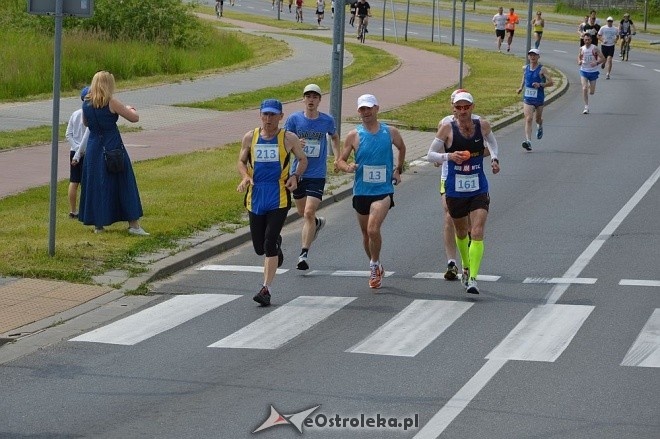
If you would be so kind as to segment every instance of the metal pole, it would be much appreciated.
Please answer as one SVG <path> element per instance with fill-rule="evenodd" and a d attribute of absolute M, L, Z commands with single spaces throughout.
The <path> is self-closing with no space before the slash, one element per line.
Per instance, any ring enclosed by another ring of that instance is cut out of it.
<path fill-rule="evenodd" d="M 533 0 L 529 0 L 528 5 L 528 13 L 527 34 L 527 38 L 526 49 L 525 53 L 527 54 L 531 48 L 532 27 L 533 9 Z"/>
<path fill-rule="evenodd" d="M 410 0 L 407 1 L 407 2 L 406 21 L 404 37 L 404 41 L 407 41 L 408 24 L 409 20 Z"/>
<path fill-rule="evenodd" d="M 341 120 L 343 72 L 345 25 L 345 5 L 344 0 L 340 0 L 342 5 L 338 4 L 335 10 L 335 18 L 333 26 L 333 46 L 331 65 L 331 81 L 330 104 L 330 114 L 334 117 L 337 128 L 337 133 L 341 138 Z"/>
<path fill-rule="evenodd" d="M 53 84 L 53 101 L 52 124 L 51 170 L 50 193 L 50 206 L 49 237 L 48 252 L 49 256 L 54 256 L 55 250 L 57 188 L 58 154 L 59 124 L 60 102 L 60 89 L 61 79 L 60 75 L 61 57 L 61 47 L 63 20 L 63 0 L 56 0 L 55 9 L 55 28 L 54 51 Z"/>
<path fill-rule="evenodd" d="M 647 29 L 648 15 L 648 0 L 645 0 L 644 5 L 644 31 L 648 30 Z"/>
<path fill-rule="evenodd" d="M 435 12 L 436 0 L 433 0 L 432 9 L 432 15 L 431 34 L 431 42 L 435 41 L 434 40 L 435 19 Z"/>
<path fill-rule="evenodd" d="M 451 46 L 455 45 L 455 36 L 456 16 L 456 1 L 458 0 L 453 0 L 452 15 L 452 23 L 451 42 Z"/>
<path fill-rule="evenodd" d="M 463 78 L 464 42 L 465 25 L 466 5 L 466 0 L 462 0 L 462 11 L 461 42 L 460 51 L 459 74 L 459 88 L 463 88 Z"/>

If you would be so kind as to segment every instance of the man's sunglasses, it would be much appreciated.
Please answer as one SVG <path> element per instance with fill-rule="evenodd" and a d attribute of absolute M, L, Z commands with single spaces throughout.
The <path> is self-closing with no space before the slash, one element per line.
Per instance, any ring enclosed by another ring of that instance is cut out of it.
<path fill-rule="evenodd" d="M 454 105 L 454 108 L 461 111 L 466 110 L 468 110 L 471 106 L 473 104 L 470 104 L 466 105 Z"/>

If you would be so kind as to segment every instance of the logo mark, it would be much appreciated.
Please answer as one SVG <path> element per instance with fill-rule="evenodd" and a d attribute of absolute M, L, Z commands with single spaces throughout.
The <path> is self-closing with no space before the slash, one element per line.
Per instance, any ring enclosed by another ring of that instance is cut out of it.
<path fill-rule="evenodd" d="M 302 427 L 304 420 L 312 413 L 320 407 L 320 405 L 315 406 L 297 413 L 289 414 L 281 414 L 271 405 L 270 407 L 271 411 L 269 417 L 256 429 L 251 433 L 255 433 L 279 425 L 291 425 L 297 429 L 301 433 L 303 432 Z"/>

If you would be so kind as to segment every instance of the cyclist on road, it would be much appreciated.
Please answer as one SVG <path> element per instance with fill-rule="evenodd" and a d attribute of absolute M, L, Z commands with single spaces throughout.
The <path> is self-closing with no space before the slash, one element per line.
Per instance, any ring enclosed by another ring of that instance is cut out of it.
<path fill-rule="evenodd" d="M 371 15 L 370 8 L 370 4 L 365 0 L 359 0 L 356 5 L 356 14 L 358 18 L 358 30 L 357 37 L 359 40 L 360 34 L 359 35 L 360 28 L 360 24 L 363 24 L 364 29 L 364 33 L 368 33 L 367 27 L 368 25 L 368 19 Z"/>
<path fill-rule="evenodd" d="M 619 57 L 623 57 L 623 47 L 626 42 L 630 43 L 631 39 L 631 35 L 636 35 L 636 28 L 631 19 L 630 21 L 630 13 L 625 13 L 624 18 L 620 21 L 619 30 L 619 35 L 622 41 L 621 46 Z"/>

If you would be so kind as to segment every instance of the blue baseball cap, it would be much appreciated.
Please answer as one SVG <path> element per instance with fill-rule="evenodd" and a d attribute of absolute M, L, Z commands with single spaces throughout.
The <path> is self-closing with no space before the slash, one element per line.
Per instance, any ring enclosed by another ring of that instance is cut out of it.
<path fill-rule="evenodd" d="M 261 104 L 261 110 L 260 108 L 261 113 L 269 113 L 282 114 L 282 104 L 279 100 L 273 99 L 264 99 Z"/>
<path fill-rule="evenodd" d="M 89 92 L 90 89 L 89 86 L 85 86 L 81 91 L 81 100 L 84 101 L 85 99 L 85 98 Z"/>

